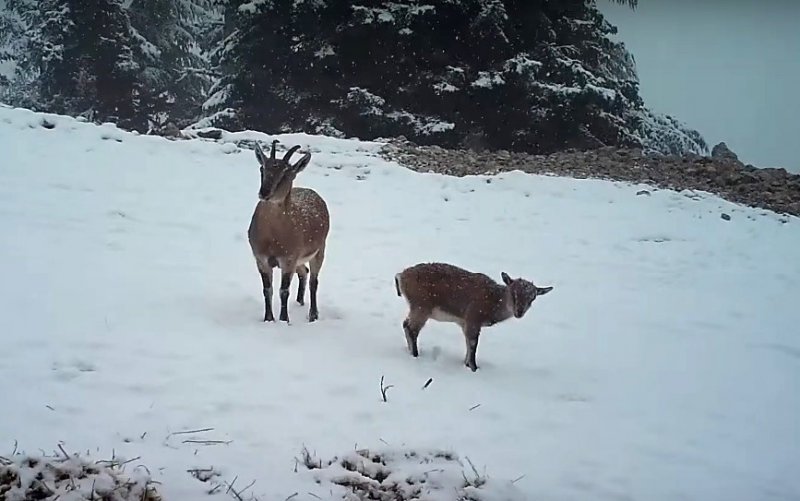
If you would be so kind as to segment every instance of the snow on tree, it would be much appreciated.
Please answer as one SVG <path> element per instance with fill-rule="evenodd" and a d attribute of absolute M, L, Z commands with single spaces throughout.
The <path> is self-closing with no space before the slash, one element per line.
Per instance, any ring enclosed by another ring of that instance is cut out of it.
<path fill-rule="evenodd" d="M 8 0 L 7 7 L 20 16 L 25 24 L 25 45 L 17 62 L 15 83 L 23 93 L 20 100 L 27 103 L 31 108 L 63 113 L 90 113 L 130 128 L 142 128 L 142 110 L 146 108 L 150 97 L 140 78 L 140 66 L 136 60 L 133 42 L 133 34 L 127 14 L 120 0 L 98 0 L 87 2 L 76 0 Z"/>
<path fill-rule="evenodd" d="M 129 11 L 136 41 L 139 45 L 144 67 L 144 77 L 150 87 L 159 90 L 159 95 L 163 101 L 159 109 L 162 121 L 173 120 L 179 123 L 195 119 L 200 112 L 202 103 L 215 79 L 208 55 L 223 21 L 210 0 L 131 0 Z"/>
<path fill-rule="evenodd" d="M 616 29 L 603 18 L 593 0 L 413 0 L 389 2 L 370 0 L 110 0 L 6 0 L 6 11 L 0 11 L 0 59 L 13 59 L 16 69 L 11 82 L 0 81 L 0 99 L 36 109 L 76 114 L 85 112 L 141 129 L 163 125 L 169 119 L 182 126 L 196 121 L 236 130 L 246 128 L 274 131 L 305 131 L 368 139 L 403 135 L 421 144 L 517 150 L 544 153 L 570 148 L 587 149 L 605 145 L 636 146 L 665 153 L 707 152 L 703 137 L 674 118 L 653 113 L 641 102 L 634 58 L 615 37 Z M 616 0 L 635 7 L 636 0 Z"/>
<path fill-rule="evenodd" d="M 122 126 L 143 131 L 170 118 L 195 119 L 213 78 L 207 56 L 209 47 L 202 42 L 213 43 L 213 31 L 222 29 L 211 0 L 91 0 L 8 0 L 0 20 L 0 27 L 7 26 L 18 36 L 0 36 L 0 56 L 14 61 L 16 68 L 11 82 L 7 82 L 4 98 L 16 105 L 61 113 L 90 115 L 98 120 L 112 120 Z"/>
<path fill-rule="evenodd" d="M 658 116 L 646 109 L 638 93 L 638 81 L 633 57 L 613 36 L 617 30 L 602 17 L 593 0 L 465 0 L 396 2 L 325 0 L 221 0 L 227 30 L 218 52 L 222 76 L 204 107 L 218 125 L 230 128 L 252 128 L 274 131 L 340 132 L 345 135 L 366 138 L 404 136 L 423 144 L 454 146 L 467 144 L 544 153 L 570 148 L 592 148 L 605 145 L 640 146 L 662 152 L 705 151 L 706 146 L 700 135 L 671 118 Z"/>

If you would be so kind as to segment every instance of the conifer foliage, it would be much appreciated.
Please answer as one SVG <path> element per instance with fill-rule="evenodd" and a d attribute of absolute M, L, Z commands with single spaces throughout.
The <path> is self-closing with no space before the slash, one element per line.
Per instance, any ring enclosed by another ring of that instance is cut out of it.
<path fill-rule="evenodd" d="M 227 33 L 220 55 L 221 78 L 205 106 L 215 124 L 229 128 L 250 128 L 279 131 L 303 131 L 365 138 L 405 136 L 421 144 L 498 148 L 545 153 L 571 148 L 585 149 L 607 145 L 640 146 L 665 152 L 704 151 L 706 147 L 700 135 L 674 120 L 648 112 L 640 98 L 634 60 L 622 43 L 612 38 L 616 31 L 603 17 L 592 0 L 466 0 L 397 2 L 326 0 L 231 0 L 224 2 Z"/>
<path fill-rule="evenodd" d="M 9 0 L 9 6 L 17 11 L 28 27 L 25 32 L 26 40 L 22 58 L 18 62 L 19 82 L 25 86 L 23 97 L 35 108 L 62 113 L 88 113 L 119 122 L 123 126 L 134 128 L 141 127 L 141 115 L 149 102 L 139 74 L 141 68 L 136 60 L 133 33 L 127 13 L 119 0 L 42 0 L 37 2 L 22 0 Z"/>
<path fill-rule="evenodd" d="M 249 128 L 273 132 L 301 131 L 367 139 L 404 136 L 418 143 L 547 153 L 568 148 L 588 149 L 606 145 L 637 146 L 666 153 L 706 152 L 702 137 L 673 118 L 652 113 L 640 99 L 634 58 L 614 36 L 617 30 L 600 15 L 594 0 L 416 0 L 388 2 L 369 0 L 25 0 L 0 0 L 0 60 L 13 60 L 16 69 L 7 82 L 0 79 L 0 99 L 38 109 L 72 114 L 87 113 L 97 120 L 113 120 L 126 127 L 142 130 L 159 127 L 170 120 L 179 125 L 213 125 L 235 130 Z M 635 7 L 636 0 L 617 0 Z"/>

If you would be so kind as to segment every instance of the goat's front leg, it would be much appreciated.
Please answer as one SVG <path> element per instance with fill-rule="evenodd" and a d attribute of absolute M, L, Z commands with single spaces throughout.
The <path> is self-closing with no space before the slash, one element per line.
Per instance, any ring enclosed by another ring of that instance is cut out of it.
<path fill-rule="evenodd" d="M 259 267 L 259 271 L 262 281 L 262 288 L 264 300 L 264 322 L 271 322 L 275 320 L 272 309 L 272 268 L 268 267 Z"/>
<path fill-rule="evenodd" d="M 281 321 L 289 322 L 288 309 L 288 301 L 290 293 L 289 290 L 294 269 L 282 270 L 280 292 L 279 292 L 281 303 L 281 308 L 279 317 Z"/>
<path fill-rule="evenodd" d="M 465 365 L 470 368 L 473 372 L 477 371 L 478 367 L 476 363 L 476 355 L 479 337 L 480 335 L 480 324 L 474 323 L 467 323 L 464 327 L 464 333 L 466 345 Z"/>

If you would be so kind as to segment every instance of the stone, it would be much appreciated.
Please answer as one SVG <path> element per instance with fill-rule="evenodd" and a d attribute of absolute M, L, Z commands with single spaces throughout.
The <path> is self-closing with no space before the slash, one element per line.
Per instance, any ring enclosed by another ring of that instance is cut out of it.
<path fill-rule="evenodd" d="M 733 152 L 728 147 L 725 142 L 720 142 L 712 148 L 711 155 L 712 158 L 721 160 L 730 161 L 739 161 L 738 156 Z"/>

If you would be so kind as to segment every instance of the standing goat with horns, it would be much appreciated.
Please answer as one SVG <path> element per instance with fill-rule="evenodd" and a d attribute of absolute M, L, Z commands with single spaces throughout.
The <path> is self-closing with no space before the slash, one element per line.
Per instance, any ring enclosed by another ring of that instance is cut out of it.
<path fill-rule="evenodd" d="M 312 154 L 306 153 L 293 166 L 289 162 L 290 158 L 301 146 L 295 146 L 288 150 L 282 159 L 276 159 L 276 139 L 273 143 L 269 159 L 257 143 L 255 153 L 260 164 L 261 178 L 259 197 L 248 231 L 248 238 L 262 281 L 265 306 L 264 321 L 275 321 L 272 306 L 272 282 L 273 268 L 277 266 L 281 271 L 280 296 L 281 301 L 280 320 L 289 322 L 288 307 L 289 289 L 293 273 L 297 273 L 299 280 L 297 302 L 303 306 L 309 268 L 304 263 L 310 264 L 310 306 L 308 318 L 311 323 L 318 319 L 317 298 L 318 276 L 324 260 L 326 241 L 330 226 L 328 206 L 317 192 L 308 188 L 293 187 L 294 178 L 309 164 Z"/>

